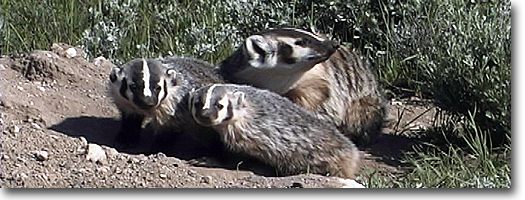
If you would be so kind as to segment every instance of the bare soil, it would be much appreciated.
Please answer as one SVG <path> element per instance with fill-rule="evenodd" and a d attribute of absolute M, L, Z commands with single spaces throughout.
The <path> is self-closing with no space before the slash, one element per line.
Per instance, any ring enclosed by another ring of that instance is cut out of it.
<path fill-rule="evenodd" d="M 112 144 L 119 127 L 118 112 L 106 95 L 108 76 L 113 64 L 100 58 L 90 63 L 81 56 L 82 52 L 68 45 L 54 44 L 51 51 L 35 51 L 25 55 L 0 57 L 1 86 L 0 100 L 1 118 L 1 163 L 0 186 L 8 188 L 93 188 L 125 188 L 129 187 L 166 188 L 317 188 L 361 187 L 355 181 L 310 174 L 305 174 L 285 177 L 269 176 L 248 163 L 238 163 L 236 167 L 197 167 L 189 164 L 184 155 L 169 152 L 159 153 L 149 151 L 152 141 L 151 137 L 143 134 L 140 146 L 133 149 L 115 149 Z M 390 114 L 391 124 L 384 130 L 385 134 L 376 143 L 362 149 L 363 160 L 360 169 L 377 169 L 391 171 L 401 170 L 399 159 L 404 151 L 409 150 L 416 142 L 406 134 L 429 126 L 436 109 L 428 103 L 418 104 L 407 104 L 407 99 L 392 102 Z M 358 175 L 357 182 L 367 179 Z M 410 102 L 418 102 L 410 98 Z M 181 145 L 185 141 L 178 141 Z"/>

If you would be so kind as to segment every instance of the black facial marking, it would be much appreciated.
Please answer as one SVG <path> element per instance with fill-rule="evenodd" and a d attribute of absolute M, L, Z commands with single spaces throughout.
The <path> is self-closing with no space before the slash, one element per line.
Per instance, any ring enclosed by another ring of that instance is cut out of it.
<path fill-rule="evenodd" d="M 122 97 L 123 97 L 128 100 L 130 99 L 126 96 L 126 90 L 128 89 L 127 84 L 126 78 L 123 78 L 121 82 L 121 86 L 119 90 L 120 93 Z"/>
<path fill-rule="evenodd" d="M 284 62 L 288 64 L 294 64 L 296 61 L 296 59 L 292 57 L 293 52 L 293 48 L 289 45 L 283 42 L 280 42 L 278 46 L 280 54 L 280 59 Z"/>
<path fill-rule="evenodd" d="M 252 45 L 254 49 L 257 53 L 261 55 L 260 59 L 259 59 L 261 63 L 265 63 L 266 59 L 265 60 L 266 52 L 254 42 L 252 42 Z"/>
<path fill-rule="evenodd" d="M 116 73 L 111 73 L 109 79 L 110 77 L 110 81 L 112 82 L 115 82 L 117 80 L 117 76 Z"/>
<path fill-rule="evenodd" d="M 295 43 L 295 45 L 297 45 L 303 47 L 307 46 L 310 42 L 308 39 L 299 39 L 301 40 L 297 40 Z"/>
<path fill-rule="evenodd" d="M 162 103 L 168 95 L 167 82 L 165 79 L 163 84 L 164 86 L 163 96 L 161 100 Z"/>

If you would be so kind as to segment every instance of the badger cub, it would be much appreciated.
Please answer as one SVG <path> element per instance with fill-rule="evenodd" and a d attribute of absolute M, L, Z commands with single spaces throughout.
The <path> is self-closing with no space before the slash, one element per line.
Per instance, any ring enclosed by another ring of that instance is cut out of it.
<path fill-rule="evenodd" d="M 193 121 L 187 103 L 188 93 L 193 89 L 198 88 L 211 83 L 220 83 L 223 81 L 213 72 L 213 66 L 203 61 L 187 58 L 171 57 L 173 58 L 145 59 L 136 59 L 120 67 L 113 68 L 110 74 L 109 90 L 109 94 L 121 115 L 121 127 L 115 139 L 115 146 L 127 148 L 134 146 L 139 142 L 142 126 L 148 121 L 152 121 L 154 125 L 155 133 L 169 132 L 173 135 L 182 134 L 199 137 L 199 134 L 205 134 L 213 129 L 200 126 Z M 209 139 L 211 144 L 213 139 Z"/>
<path fill-rule="evenodd" d="M 120 67 L 113 68 L 110 74 L 109 90 L 109 94 L 121 115 L 121 127 L 115 139 L 115 145 L 125 147 L 129 147 L 137 144 L 140 138 L 140 133 L 144 121 L 146 117 L 151 118 L 156 118 L 158 111 L 163 109 L 162 104 L 170 104 L 166 100 L 171 94 L 169 93 L 170 87 L 174 85 L 175 75 L 172 70 L 168 70 L 157 61 L 152 59 L 136 59 Z"/>
<path fill-rule="evenodd" d="M 313 111 L 320 117 L 334 122 L 344 134 L 360 145 L 365 145 L 374 141 L 381 131 L 387 111 L 387 105 L 374 75 L 358 54 L 325 38 L 303 30 L 290 28 L 265 30 L 247 38 L 242 46 L 231 56 L 223 61 L 219 67 L 219 73 L 232 83 L 243 83 L 270 90 L 284 96 L 303 107 Z"/>
<path fill-rule="evenodd" d="M 211 127 L 219 133 L 221 140 L 230 151 L 252 156 L 271 166 L 275 167 L 280 175 L 290 175 L 304 173 L 312 173 L 350 178 L 354 176 L 359 158 L 358 151 L 352 142 L 341 134 L 331 123 L 319 119 L 303 108 L 272 92 L 247 86 L 228 84 L 216 84 L 203 87 L 191 93 L 190 103 L 192 115 L 197 123 Z"/>

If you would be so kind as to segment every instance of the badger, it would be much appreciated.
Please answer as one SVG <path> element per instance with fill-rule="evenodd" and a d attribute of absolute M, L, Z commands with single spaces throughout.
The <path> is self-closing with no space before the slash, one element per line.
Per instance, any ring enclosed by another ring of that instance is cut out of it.
<path fill-rule="evenodd" d="M 244 85 L 228 84 L 212 84 L 198 89 L 190 94 L 191 113 L 196 122 L 204 126 L 211 127 L 218 132 L 221 140 L 229 151 L 251 156 L 276 169 L 279 175 L 291 175 L 303 173 L 312 173 L 349 178 L 353 177 L 359 161 L 358 151 L 353 143 L 347 138 L 331 123 L 316 117 L 309 111 L 273 92 L 266 90 Z"/>
<path fill-rule="evenodd" d="M 357 53 L 323 37 L 300 29 L 290 28 L 279 28 L 266 30 L 248 37 L 245 41 L 232 55 L 221 62 L 217 70 L 229 83 L 248 84 L 260 88 L 271 90 L 310 110 L 314 111 L 318 117 L 333 121 L 345 135 L 361 146 L 372 143 L 381 132 L 387 112 L 387 103 L 374 75 Z"/>
<path fill-rule="evenodd" d="M 211 137 L 214 130 L 201 126 L 195 122 L 189 112 L 188 99 L 189 91 L 213 83 L 222 83 L 223 81 L 214 71 L 212 65 L 204 61 L 191 58 L 170 57 L 172 58 L 144 59 L 136 59 L 119 67 L 113 68 L 110 74 L 109 95 L 120 112 L 121 118 L 121 127 L 115 139 L 115 146 L 128 148 L 138 144 L 142 128 L 147 122 L 152 122 L 156 136 L 162 136 L 165 132 L 169 135 L 184 135 L 197 140 L 205 147 L 215 148 L 220 139 Z M 158 151 L 158 148 L 151 148 Z"/>

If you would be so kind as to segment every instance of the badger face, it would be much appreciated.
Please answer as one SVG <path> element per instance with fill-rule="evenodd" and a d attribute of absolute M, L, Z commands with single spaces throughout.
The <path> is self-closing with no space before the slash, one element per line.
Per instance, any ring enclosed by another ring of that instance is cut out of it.
<path fill-rule="evenodd" d="M 137 59 L 120 68 L 114 68 L 110 74 L 111 88 L 112 86 L 115 94 L 116 92 L 121 99 L 130 103 L 135 107 L 142 110 L 151 110 L 159 106 L 164 99 L 168 96 L 168 87 L 174 84 L 175 73 L 171 69 L 167 69 L 158 62 L 152 59 Z"/>
<path fill-rule="evenodd" d="M 270 29 L 248 37 L 243 44 L 244 52 L 248 57 L 248 62 L 252 67 L 260 69 L 270 69 L 275 73 L 279 73 L 283 74 L 294 73 L 310 69 L 316 64 L 326 60 L 339 48 L 339 44 L 335 42 L 306 31 L 300 29 L 288 28 L 281 28 L 279 29 Z"/>
<path fill-rule="evenodd" d="M 238 109 L 243 102 L 245 93 L 239 92 L 228 91 L 226 87 L 223 87 L 218 84 L 206 86 L 190 93 L 189 104 L 192 115 L 196 122 L 204 126 L 216 126 L 231 123 L 234 116 L 234 109 Z"/>

